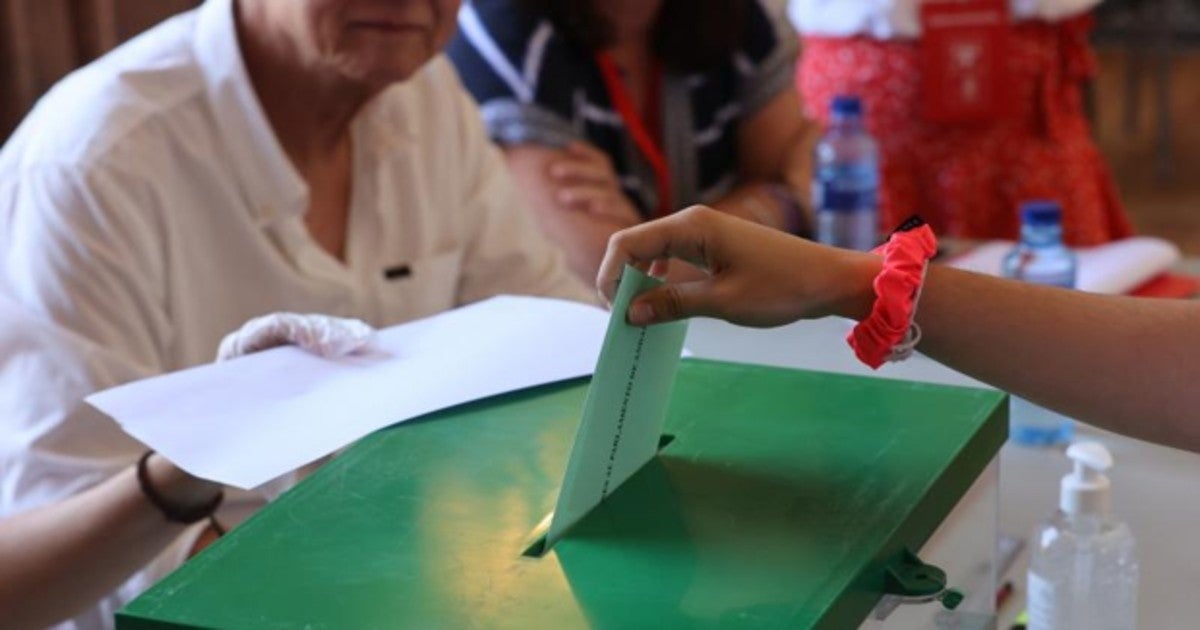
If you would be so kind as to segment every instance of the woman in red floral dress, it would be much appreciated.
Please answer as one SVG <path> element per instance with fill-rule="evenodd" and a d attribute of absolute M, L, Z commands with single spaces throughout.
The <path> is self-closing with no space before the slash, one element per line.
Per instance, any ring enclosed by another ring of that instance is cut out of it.
<path fill-rule="evenodd" d="M 1064 235 L 1069 245 L 1095 245 L 1133 233 L 1104 160 L 1093 141 L 1082 103 L 1081 85 L 1096 73 L 1096 61 L 1086 40 L 1093 20 L 1088 12 L 1100 0 L 1012 0 L 1004 54 L 1005 92 L 1012 104 L 1003 115 L 979 123 L 935 122 L 924 115 L 923 75 L 921 0 L 791 0 L 788 13 L 802 36 L 803 54 L 797 69 L 797 83 L 809 115 L 825 121 L 831 99 L 838 94 L 858 94 L 865 104 L 868 128 L 880 143 L 882 155 L 881 223 L 885 229 L 918 212 L 942 235 L 979 239 L 1018 238 L 1018 202 L 1030 199 L 1054 199 L 1064 206 Z"/>

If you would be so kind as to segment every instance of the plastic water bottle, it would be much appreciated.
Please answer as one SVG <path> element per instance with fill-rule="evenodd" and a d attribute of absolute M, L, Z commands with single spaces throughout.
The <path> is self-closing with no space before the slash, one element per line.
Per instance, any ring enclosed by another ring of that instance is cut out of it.
<path fill-rule="evenodd" d="M 1139 574 L 1135 540 L 1128 526 L 1113 516 L 1111 508 L 1111 485 L 1104 473 L 1112 466 L 1112 456 L 1099 443 L 1078 443 L 1066 450 L 1074 465 L 1074 471 L 1062 478 L 1059 509 L 1035 531 L 1029 570 L 1027 575 L 1029 630 L 1131 630 L 1136 627 L 1136 604 Z"/>
<path fill-rule="evenodd" d="M 860 99 L 852 96 L 839 96 L 834 98 L 831 107 L 831 124 L 820 139 L 815 150 L 814 205 L 817 225 L 816 234 L 818 242 L 838 247 L 860 250 L 871 250 L 879 241 L 878 189 L 879 185 L 879 151 L 876 143 L 863 126 L 863 111 Z"/>
<path fill-rule="evenodd" d="M 1021 240 L 1003 261 L 1002 270 L 1005 277 L 1039 284 L 1069 288 L 1075 288 L 1077 269 L 1076 256 L 1062 243 L 1061 208 L 1055 201 L 1031 201 L 1021 205 Z M 1010 437 L 1018 444 L 1042 446 L 1064 444 L 1070 441 L 1073 433 L 1073 423 L 1069 418 L 1012 395 L 1010 399 Z"/>

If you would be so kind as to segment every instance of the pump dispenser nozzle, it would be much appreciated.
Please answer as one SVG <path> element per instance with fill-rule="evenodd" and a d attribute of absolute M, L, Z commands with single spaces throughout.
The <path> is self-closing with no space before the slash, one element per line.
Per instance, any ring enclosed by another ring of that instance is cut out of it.
<path fill-rule="evenodd" d="M 1110 510 L 1110 481 L 1104 473 L 1113 466 L 1112 456 L 1104 446 L 1095 442 L 1082 442 L 1074 444 L 1067 449 L 1066 454 L 1073 462 L 1074 466 L 1073 472 L 1063 477 L 1061 483 L 1060 509 L 1067 514 L 1107 515 Z"/>

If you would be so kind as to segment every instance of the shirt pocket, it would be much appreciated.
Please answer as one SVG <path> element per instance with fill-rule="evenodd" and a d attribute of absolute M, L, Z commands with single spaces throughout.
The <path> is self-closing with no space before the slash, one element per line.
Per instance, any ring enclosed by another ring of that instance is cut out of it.
<path fill-rule="evenodd" d="M 383 270 L 380 277 L 383 312 L 383 322 L 394 323 L 428 316 L 456 307 L 463 255 L 461 248 L 452 248 L 425 255 L 410 262 L 399 263 Z"/>

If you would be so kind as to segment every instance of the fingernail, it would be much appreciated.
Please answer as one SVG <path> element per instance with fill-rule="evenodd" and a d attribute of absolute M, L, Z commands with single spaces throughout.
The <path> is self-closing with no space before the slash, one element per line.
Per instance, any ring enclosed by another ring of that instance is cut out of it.
<path fill-rule="evenodd" d="M 653 308 L 648 303 L 636 303 L 631 305 L 628 316 L 629 322 L 634 325 L 646 325 L 653 322 L 654 314 Z"/>

